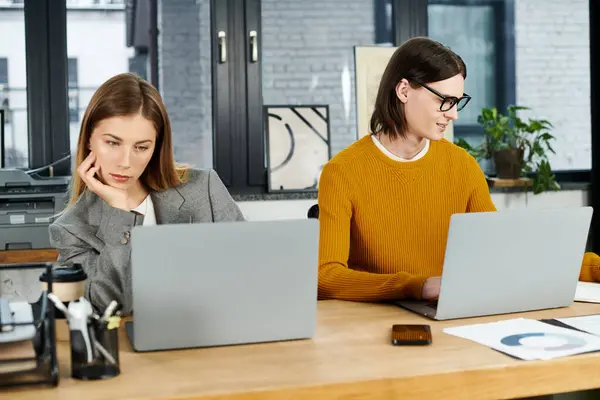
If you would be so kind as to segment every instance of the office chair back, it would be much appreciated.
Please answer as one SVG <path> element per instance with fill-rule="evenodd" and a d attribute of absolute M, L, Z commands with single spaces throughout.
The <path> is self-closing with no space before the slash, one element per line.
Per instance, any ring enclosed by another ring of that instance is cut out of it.
<path fill-rule="evenodd" d="M 307 217 L 310 219 L 311 218 L 318 219 L 319 215 L 319 208 L 318 204 L 313 204 L 309 209 L 307 213 Z"/>

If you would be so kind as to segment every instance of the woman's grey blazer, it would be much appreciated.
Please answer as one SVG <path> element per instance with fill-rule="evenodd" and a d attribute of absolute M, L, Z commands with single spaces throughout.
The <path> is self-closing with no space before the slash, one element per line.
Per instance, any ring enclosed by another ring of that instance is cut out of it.
<path fill-rule="evenodd" d="M 50 242 L 59 252 L 58 262 L 68 262 L 81 263 L 88 276 L 85 287 L 85 295 L 96 309 L 102 312 L 113 299 L 119 302 L 125 315 L 129 315 L 132 311 L 131 257 L 130 232 L 133 226 L 143 224 L 143 216 L 135 213 L 112 207 L 93 192 L 85 191 L 78 201 L 53 222 L 49 228 Z M 197 170 L 191 169 L 188 182 L 161 192 L 152 192 L 151 197 L 155 209 L 157 224 L 197 223 L 227 221 L 243 221 L 244 217 L 214 170 Z"/>

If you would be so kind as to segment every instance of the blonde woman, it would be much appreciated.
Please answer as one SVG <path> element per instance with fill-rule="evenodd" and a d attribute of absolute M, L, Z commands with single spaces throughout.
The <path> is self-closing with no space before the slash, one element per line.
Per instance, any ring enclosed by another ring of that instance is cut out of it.
<path fill-rule="evenodd" d="M 118 301 L 125 315 L 132 313 L 132 298 L 130 256 L 131 252 L 130 232 L 135 225 L 214 222 L 244 220 L 242 214 L 214 170 L 197 170 L 176 164 L 173 158 L 171 127 L 165 107 L 157 90 L 144 80 L 132 74 L 120 74 L 103 83 L 90 100 L 82 121 L 76 157 L 76 169 L 73 174 L 70 202 L 66 210 L 49 228 L 51 244 L 59 250 L 59 261 L 81 263 L 88 276 L 84 293 L 96 309 L 103 310 L 113 300 Z"/>

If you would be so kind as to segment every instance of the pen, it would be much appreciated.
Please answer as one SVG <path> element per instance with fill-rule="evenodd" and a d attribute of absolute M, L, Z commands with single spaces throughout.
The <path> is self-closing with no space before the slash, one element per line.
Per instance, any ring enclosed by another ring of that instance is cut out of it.
<path fill-rule="evenodd" d="M 107 360 L 114 365 L 118 365 L 116 361 L 104 347 L 96 340 L 95 341 L 95 345 L 98 350 L 105 358 Z"/>
<path fill-rule="evenodd" d="M 106 321 L 110 317 L 111 317 L 115 310 L 118 304 L 116 300 L 112 300 L 108 306 L 107 307 L 103 315 L 102 319 Z"/>
<path fill-rule="evenodd" d="M 64 315 L 68 318 L 73 318 L 73 317 L 66 307 L 62 302 L 56 295 L 52 293 L 48 293 L 47 297 L 51 300 L 57 309 L 64 313 Z"/>

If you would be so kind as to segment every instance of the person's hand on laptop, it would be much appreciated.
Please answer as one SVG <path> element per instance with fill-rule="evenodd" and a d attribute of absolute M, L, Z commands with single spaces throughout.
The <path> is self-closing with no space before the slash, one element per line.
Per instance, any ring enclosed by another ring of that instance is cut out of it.
<path fill-rule="evenodd" d="M 439 298 L 440 289 L 441 277 L 431 277 L 426 280 L 423 286 L 422 291 L 422 298 L 425 300 L 431 300 Z"/>

